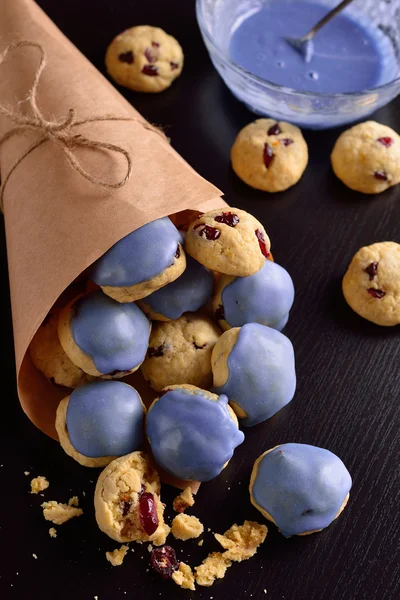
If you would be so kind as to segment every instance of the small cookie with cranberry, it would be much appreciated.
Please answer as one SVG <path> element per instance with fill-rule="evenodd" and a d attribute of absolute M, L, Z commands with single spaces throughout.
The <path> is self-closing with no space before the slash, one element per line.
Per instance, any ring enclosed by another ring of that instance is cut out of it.
<path fill-rule="evenodd" d="M 281 331 L 288 321 L 289 313 L 294 300 L 294 288 L 292 280 L 288 272 L 277 263 L 266 260 L 264 266 L 256 273 L 248 277 L 236 277 L 222 275 L 217 283 L 216 290 L 213 300 L 213 310 L 219 325 L 224 331 L 234 327 L 240 327 L 248 323 L 259 323 Z"/>
<path fill-rule="evenodd" d="M 240 179 L 253 188 L 269 192 L 278 192 L 286 190 L 298 182 L 306 169 L 308 162 L 308 147 L 299 128 L 286 122 L 269 119 L 258 119 L 245 127 L 240 131 L 231 149 L 231 160 L 233 169 Z"/>
<path fill-rule="evenodd" d="M 30 345 L 29 349 L 32 360 L 38 370 L 42 372 L 53 384 L 70 388 L 75 388 L 86 383 L 93 378 L 90 376 L 72 362 L 64 351 L 60 343 L 57 330 L 58 326 L 60 311 L 56 310 L 49 315 L 42 324 L 35 335 Z"/>
<path fill-rule="evenodd" d="M 344 297 L 351 308 L 362 317 L 378 325 L 385 326 L 394 326 L 400 324 L 400 244 L 393 242 L 379 242 L 360 249 L 354 256 L 343 279 L 342 286 Z"/>
<path fill-rule="evenodd" d="M 187 313 L 175 321 L 154 323 L 146 358 L 141 367 L 142 374 L 154 390 L 160 391 L 166 386 L 186 383 L 208 389 L 212 384 L 211 355 L 215 344 L 219 338 L 221 333 L 217 326 L 205 316 L 191 313 Z"/>
<path fill-rule="evenodd" d="M 137 450 L 141 445 L 143 438 L 143 421 L 146 410 L 137 391 L 128 384 L 117 381 L 98 381 L 81 386 L 60 402 L 57 411 L 55 424 L 60 443 L 66 453 L 84 466 L 93 467 L 104 467 L 117 457 L 125 455 Z"/>
<path fill-rule="evenodd" d="M 160 480 L 157 472 L 151 465 L 145 454 L 141 452 L 134 452 L 128 455 L 113 460 L 100 475 L 96 485 L 94 501 L 96 521 L 100 529 L 112 539 L 122 543 L 127 543 L 132 541 L 149 542 L 158 546 L 164 544 L 170 529 L 164 522 L 163 516 L 164 506 L 160 498 Z"/>
<path fill-rule="evenodd" d="M 134 303 L 122 304 L 111 299 L 100 290 L 77 298 L 67 305 L 61 313 L 58 328 L 58 333 L 61 344 L 65 352 L 73 363 L 90 375 L 109 379 L 123 377 L 137 370 L 145 358 L 151 329 L 151 325 L 147 317 Z"/>
<path fill-rule="evenodd" d="M 183 237 L 167 216 L 153 221 L 137 229 L 120 240 L 95 262 L 91 270 L 91 277 L 95 284 L 99 285 L 105 293 L 115 300 L 122 303 L 129 303 L 147 297 L 155 291 L 177 279 L 184 271 L 186 267 L 186 257 L 183 248 Z"/>
<path fill-rule="evenodd" d="M 156 461 L 162 468 L 175 477 L 186 480 L 209 481 L 221 473 L 233 455 L 235 448 L 243 442 L 245 436 L 238 428 L 238 421 L 233 411 L 228 404 L 228 398 L 224 395 L 220 396 L 194 386 L 184 384 L 179 386 L 168 386 L 152 404 L 149 409 L 146 424 L 146 432 Z"/>
<path fill-rule="evenodd" d="M 119 84 L 135 91 L 157 93 L 167 89 L 182 72 L 184 59 L 182 48 L 176 39 L 159 28 L 145 25 L 133 27 L 124 31 L 113 40 L 107 49 L 105 61 L 107 71 L 112 78 Z"/>
<path fill-rule="evenodd" d="M 334 147 L 331 157 L 332 166 L 336 175 L 347 187 L 365 194 L 378 194 L 400 182 L 400 136 L 389 127 L 373 121 L 368 121 L 352 127 L 340 135 Z"/>
<path fill-rule="evenodd" d="M 250 276 L 261 269 L 270 254 L 270 240 L 264 228 L 258 220 L 248 213 L 242 210 L 234 208 L 227 208 L 210 211 L 198 217 L 190 226 L 185 239 L 185 248 L 190 255 L 203 265 L 216 272 L 236 276 Z"/>
<path fill-rule="evenodd" d="M 189 256 L 186 257 L 187 265 L 185 270 L 181 276 L 173 282 L 165 286 L 154 292 L 143 300 L 137 302 L 143 311 L 153 320 L 166 321 L 177 319 L 187 312 L 194 312 L 198 310 L 210 300 L 212 295 L 214 282 L 214 276 L 212 272 Z"/>

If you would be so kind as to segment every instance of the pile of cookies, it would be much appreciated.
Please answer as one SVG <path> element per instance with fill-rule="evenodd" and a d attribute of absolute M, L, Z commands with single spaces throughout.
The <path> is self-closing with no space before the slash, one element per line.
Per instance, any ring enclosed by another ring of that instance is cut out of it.
<path fill-rule="evenodd" d="M 239 426 L 250 427 L 269 419 L 293 399 L 296 386 L 294 351 L 291 342 L 281 331 L 287 322 L 294 299 L 294 287 L 289 273 L 272 260 L 269 237 L 261 223 L 245 211 L 228 207 L 199 215 L 180 232 L 168 217 L 157 219 L 129 234 L 108 250 L 90 269 L 86 290 L 52 313 L 36 334 L 30 349 L 33 362 L 55 385 L 69 387 L 57 410 L 56 427 L 63 450 L 85 467 L 106 467 L 98 481 L 95 496 L 96 519 L 101 530 L 118 542 L 146 541 L 163 546 L 170 530 L 164 521 L 157 467 L 182 482 L 206 482 L 218 476 L 232 458 L 235 448 L 245 440 Z M 352 479 L 340 459 L 324 449 L 298 444 L 284 444 L 263 454 L 254 465 L 250 486 L 251 502 L 287 536 L 309 533 L 325 528 L 339 515 L 347 501 Z M 138 370 L 157 395 L 148 409 L 127 377 Z M 147 445 L 153 459 L 138 451 Z M 170 576 L 179 569 L 178 561 L 171 569 Z"/>

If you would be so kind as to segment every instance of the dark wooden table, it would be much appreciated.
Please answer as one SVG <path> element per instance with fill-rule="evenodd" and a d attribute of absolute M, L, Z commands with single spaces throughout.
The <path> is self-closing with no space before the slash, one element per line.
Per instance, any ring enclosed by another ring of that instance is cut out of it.
<path fill-rule="evenodd" d="M 253 462 L 261 452 L 280 443 L 293 441 L 323 446 L 340 455 L 354 477 L 349 506 L 332 526 L 320 534 L 286 540 L 271 525 L 267 541 L 252 560 L 232 566 L 224 580 L 209 588 L 199 588 L 193 597 L 216 600 L 245 598 L 280 600 L 388 600 L 400 597 L 399 581 L 400 565 L 399 549 L 400 361 L 399 328 L 379 328 L 358 317 L 346 305 L 341 293 L 341 278 L 353 254 L 361 246 L 384 240 L 400 241 L 400 187 L 373 198 L 350 192 L 333 176 L 328 157 L 339 131 L 306 132 L 311 162 L 302 180 L 294 189 L 272 196 L 257 192 L 240 182 L 230 169 L 229 150 L 236 133 L 254 117 L 232 97 L 212 67 L 196 25 L 193 0 L 111 0 L 70 0 L 66 2 L 42 0 L 38 2 L 70 38 L 101 71 L 105 48 L 114 35 L 130 25 L 150 23 L 164 28 L 179 39 L 187 56 L 183 75 L 168 92 L 153 96 L 121 91 L 147 119 L 167 127 L 174 146 L 197 171 L 222 189 L 231 204 L 248 210 L 263 222 L 272 240 L 275 259 L 289 270 L 296 284 L 296 299 L 286 331 L 296 350 L 298 385 L 295 399 L 274 418 L 246 432 L 246 439 L 221 477 L 202 486 L 193 512 L 206 524 L 205 546 L 198 548 L 196 541 L 174 544 L 180 557 L 195 566 L 217 545 L 206 528 L 219 532 L 244 519 L 264 520 L 249 503 L 248 484 Z M 2 232 L 1 278 L 5 307 L 2 313 L 2 417 L 0 421 L 0 533 L 1 537 L 0 588 L 1 600 L 90 600 L 97 596 L 101 600 L 189 597 L 187 593 L 149 571 L 147 546 L 136 545 L 121 567 L 111 568 L 103 553 L 119 546 L 96 529 L 92 501 L 97 472 L 79 466 L 65 455 L 58 445 L 35 429 L 21 411 L 16 394 L 10 310 L 8 304 L 6 249 Z M 45 498 L 66 501 L 73 493 L 79 495 L 85 515 L 58 528 L 58 539 L 51 539 L 40 508 L 43 497 L 28 495 L 30 478 L 44 474 L 52 484 Z M 400 129 L 400 101 L 374 115 L 377 120 Z M 176 492 L 166 487 L 163 496 L 169 505 Z"/>

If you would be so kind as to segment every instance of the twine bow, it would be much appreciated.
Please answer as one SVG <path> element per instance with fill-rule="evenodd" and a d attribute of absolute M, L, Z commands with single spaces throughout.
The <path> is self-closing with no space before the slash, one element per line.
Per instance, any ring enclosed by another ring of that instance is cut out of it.
<path fill-rule="evenodd" d="M 25 158 L 44 143 L 50 141 L 61 147 L 72 168 L 88 181 L 103 188 L 116 189 L 123 187 L 131 176 L 132 168 L 132 160 L 128 151 L 121 147 L 110 143 L 92 140 L 81 134 L 75 134 L 73 128 L 90 122 L 111 121 L 133 121 L 140 122 L 143 127 L 160 135 L 166 139 L 162 131 L 139 119 L 109 115 L 88 117 L 77 121 L 75 109 L 70 108 L 66 116 L 51 121 L 46 120 L 38 106 L 37 99 L 37 94 L 40 78 L 46 65 L 46 55 L 44 49 L 39 43 L 28 41 L 21 41 L 10 44 L 0 55 L 0 65 L 4 62 L 8 54 L 17 48 L 24 47 L 30 47 L 38 49 L 40 53 L 40 61 L 27 99 L 33 115 L 25 115 L 13 109 L 0 104 L 0 114 L 5 116 L 15 123 L 14 127 L 0 137 L 0 147 L 7 140 L 15 135 L 20 135 L 30 130 L 40 133 L 40 137 L 20 156 L 12 166 L 3 181 L 0 192 L 0 207 L 3 211 L 3 200 L 5 187 L 12 174 Z M 126 161 L 126 173 L 121 179 L 115 182 L 110 182 L 92 174 L 84 169 L 74 152 L 77 147 L 85 147 L 113 152 L 122 155 Z"/>

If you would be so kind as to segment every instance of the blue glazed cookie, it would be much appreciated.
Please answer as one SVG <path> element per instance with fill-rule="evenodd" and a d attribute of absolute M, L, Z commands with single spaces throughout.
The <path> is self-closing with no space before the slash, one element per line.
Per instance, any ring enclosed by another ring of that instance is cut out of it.
<path fill-rule="evenodd" d="M 249 323 L 240 328 L 233 328 L 225 332 L 215 344 L 212 355 L 212 365 L 215 393 L 228 395 L 230 404 L 243 426 L 253 426 L 271 417 L 283 407 L 290 402 L 294 395 L 296 386 L 295 364 L 293 346 L 288 338 L 274 329 L 255 323 Z"/>
<path fill-rule="evenodd" d="M 165 217 L 151 222 L 129 234 L 115 244 L 99 259 L 92 265 L 91 276 L 92 280 L 103 289 L 106 294 L 121 303 L 128 303 L 145 297 L 178 278 L 186 268 L 186 257 L 182 246 L 183 238 L 169 218 Z"/>
<path fill-rule="evenodd" d="M 352 484 L 351 476 L 340 458 L 326 449 L 304 444 L 288 443 L 277 446 L 263 454 L 255 461 L 250 482 L 250 495 L 252 504 L 269 520 L 275 523 L 285 537 L 310 534 L 321 530 L 330 525 L 339 515 L 346 506 Z"/>
<path fill-rule="evenodd" d="M 60 403 L 57 410 L 56 427 L 60 443 L 66 453 L 83 465 L 94 467 L 104 466 L 108 464 L 116 457 L 125 455 L 138 450 L 143 440 L 143 423 L 145 408 L 137 391 L 132 387 L 122 382 L 114 381 L 100 381 L 87 384 L 76 389 Z"/>
<path fill-rule="evenodd" d="M 178 279 L 147 296 L 145 300 L 137 303 L 152 320 L 164 321 L 175 320 L 182 316 L 185 312 L 195 312 L 210 300 L 212 295 L 214 279 L 213 273 L 189 256 L 187 256 L 187 263 L 185 271 Z"/>
<path fill-rule="evenodd" d="M 148 412 L 146 432 L 155 458 L 158 464 L 173 476 L 185 480 L 209 481 L 221 472 L 231 458 L 235 448 L 243 442 L 244 436 L 238 428 L 237 419 L 228 405 L 227 396 L 219 396 L 191 385 L 165 387 L 162 395 L 154 401 Z"/>
<path fill-rule="evenodd" d="M 223 275 L 218 282 L 217 288 L 213 300 L 213 308 L 215 316 L 221 328 L 226 330 L 232 327 L 240 327 L 248 323 L 259 323 L 280 330 L 285 326 L 294 300 L 294 288 L 292 280 L 288 272 L 277 263 L 266 260 L 262 268 L 254 274 L 248 277 L 234 277 Z"/>
<path fill-rule="evenodd" d="M 134 303 L 128 304 L 121 304 L 113 300 L 101 291 L 97 291 L 74 300 L 64 308 L 60 316 L 58 328 L 58 333 L 61 344 L 66 354 L 74 364 L 90 375 L 107 378 L 115 378 L 122 377 L 137 370 L 145 358 L 150 334 L 151 326 L 147 317 Z"/>

